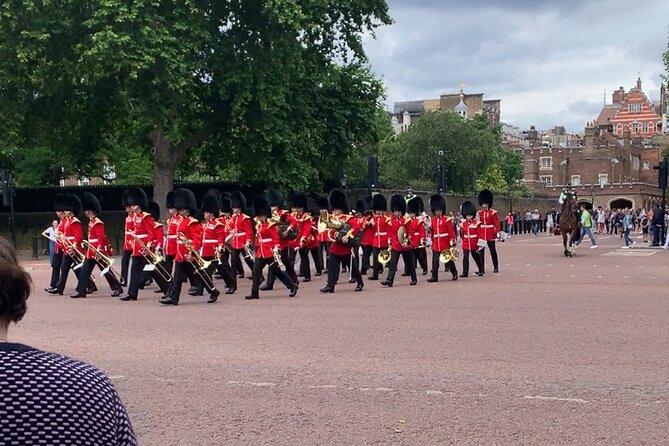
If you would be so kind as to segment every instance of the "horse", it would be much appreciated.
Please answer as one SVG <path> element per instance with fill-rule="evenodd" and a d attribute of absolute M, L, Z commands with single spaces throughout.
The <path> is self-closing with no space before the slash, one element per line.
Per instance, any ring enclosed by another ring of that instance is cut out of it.
<path fill-rule="evenodd" d="M 575 197 L 573 193 L 568 193 L 563 203 L 559 219 L 559 229 L 562 236 L 564 249 L 564 255 L 567 257 L 572 257 L 573 255 L 572 243 L 578 240 L 580 233 L 577 216 L 574 208 L 575 204 Z"/>

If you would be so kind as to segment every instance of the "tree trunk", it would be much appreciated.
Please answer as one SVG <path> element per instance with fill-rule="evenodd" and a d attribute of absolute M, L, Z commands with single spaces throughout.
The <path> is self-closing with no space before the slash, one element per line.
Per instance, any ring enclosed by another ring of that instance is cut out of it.
<path fill-rule="evenodd" d="M 160 206 L 161 212 L 161 219 L 166 218 L 167 214 L 166 207 L 166 199 L 167 193 L 173 189 L 175 172 L 179 156 L 178 150 L 166 137 L 162 128 L 158 127 L 149 133 L 149 137 L 153 144 L 154 149 L 153 162 L 153 200 L 157 202 Z"/>

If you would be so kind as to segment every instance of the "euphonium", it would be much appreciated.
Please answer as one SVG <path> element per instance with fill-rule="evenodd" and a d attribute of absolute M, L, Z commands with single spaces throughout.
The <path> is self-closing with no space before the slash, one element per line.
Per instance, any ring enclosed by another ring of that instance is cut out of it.
<path fill-rule="evenodd" d="M 439 258 L 440 262 L 445 264 L 452 261 L 457 261 L 459 257 L 459 249 L 454 246 L 449 249 L 446 249 L 441 252 Z"/>
<path fill-rule="evenodd" d="M 378 256 L 378 260 L 381 265 L 385 267 L 389 262 L 391 258 L 391 254 L 389 249 L 384 249 L 379 252 Z"/>

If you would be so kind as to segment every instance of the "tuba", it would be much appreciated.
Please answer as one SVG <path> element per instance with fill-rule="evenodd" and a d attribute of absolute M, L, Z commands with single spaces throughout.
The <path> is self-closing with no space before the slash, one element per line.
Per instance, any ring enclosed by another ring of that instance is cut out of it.
<path fill-rule="evenodd" d="M 439 258 L 440 262 L 445 264 L 450 262 L 453 261 L 457 261 L 459 257 L 459 249 L 454 246 L 449 249 L 444 250 L 440 253 Z"/>

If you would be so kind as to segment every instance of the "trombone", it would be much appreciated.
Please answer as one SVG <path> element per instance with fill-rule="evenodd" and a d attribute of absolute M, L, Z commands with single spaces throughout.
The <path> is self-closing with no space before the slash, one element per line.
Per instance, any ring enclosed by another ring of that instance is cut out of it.
<path fill-rule="evenodd" d="M 83 245 L 91 249 L 95 254 L 96 260 L 103 268 L 101 272 L 100 277 L 104 276 L 111 271 L 117 277 L 117 273 L 111 268 L 116 259 L 111 258 L 103 253 L 100 249 L 96 247 L 87 240 L 83 240 Z"/>
<path fill-rule="evenodd" d="M 156 271 L 162 279 L 169 283 L 173 280 L 171 275 L 164 267 L 161 263 L 164 259 L 161 255 L 153 251 L 139 238 L 135 232 L 131 232 L 130 234 L 134 239 L 136 243 L 139 243 L 142 254 L 149 264 L 145 266 L 144 271 Z"/>
<path fill-rule="evenodd" d="M 74 243 L 70 242 L 62 233 L 56 232 L 55 236 L 58 242 L 63 246 L 67 253 L 72 259 L 74 263 L 72 269 L 76 271 L 83 266 L 83 263 L 85 259 L 85 256 Z"/>
<path fill-rule="evenodd" d="M 206 270 L 210 267 L 211 261 L 204 260 L 194 247 L 190 240 L 182 233 L 178 233 L 179 240 L 180 240 L 189 252 L 191 258 L 190 262 L 193 266 L 196 272 L 202 279 L 205 285 L 209 291 L 213 291 L 215 288 L 213 284 L 213 280 Z"/>

